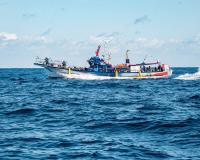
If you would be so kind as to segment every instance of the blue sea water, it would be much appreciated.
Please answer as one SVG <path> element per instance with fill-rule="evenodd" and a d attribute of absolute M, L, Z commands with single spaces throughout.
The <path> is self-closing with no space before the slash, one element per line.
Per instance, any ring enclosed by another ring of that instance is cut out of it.
<path fill-rule="evenodd" d="M 6 160 L 13 159 L 18 159 L 22 160 L 31 159 L 85 159 L 114 159 L 118 160 L 129 159 L 139 159 L 143 160 L 154 159 L 200 159 L 200 80 L 198 77 L 192 80 L 187 80 L 184 76 L 189 77 L 194 76 L 199 68 L 174 68 L 173 76 L 169 79 L 123 80 L 86 80 L 64 79 L 49 79 L 44 69 L 0 69 L 0 159 Z"/>

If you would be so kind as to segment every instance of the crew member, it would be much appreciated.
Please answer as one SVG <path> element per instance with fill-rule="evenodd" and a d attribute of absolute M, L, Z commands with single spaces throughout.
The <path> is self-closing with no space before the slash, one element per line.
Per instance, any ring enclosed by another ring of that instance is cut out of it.
<path fill-rule="evenodd" d="M 45 64 L 48 65 L 49 63 L 49 58 L 45 57 Z"/>
<path fill-rule="evenodd" d="M 65 67 L 66 67 L 66 61 L 62 61 L 62 66 Z"/>

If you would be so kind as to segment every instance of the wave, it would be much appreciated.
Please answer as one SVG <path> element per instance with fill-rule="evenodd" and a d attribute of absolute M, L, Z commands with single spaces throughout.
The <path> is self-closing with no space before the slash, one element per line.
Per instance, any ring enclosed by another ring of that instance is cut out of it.
<path fill-rule="evenodd" d="M 179 76 L 174 79 L 183 80 L 199 80 L 200 78 L 200 67 L 197 72 L 192 74 L 187 73 Z"/>
<path fill-rule="evenodd" d="M 12 111 L 6 113 L 6 115 L 13 115 L 24 114 L 22 115 L 26 114 L 30 114 L 34 112 L 36 110 L 32 108 L 23 108 L 25 109 L 20 109 Z"/>

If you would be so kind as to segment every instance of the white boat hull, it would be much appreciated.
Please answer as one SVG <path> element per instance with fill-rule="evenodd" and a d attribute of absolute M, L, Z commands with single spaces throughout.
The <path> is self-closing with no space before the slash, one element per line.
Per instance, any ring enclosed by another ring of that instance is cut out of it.
<path fill-rule="evenodd" d="M 78 71 L 66 69 L 57 68 L 53 67 L 45 67 L 45 69 L 49 71 L 49 77 L 58 77 L 74 79 L 100 79 L 98 78 L 107 79 L 141 79 L 154 78 L 152 79 L 159 78 L 166 78 L 172 75 L 172 70 L 167 71 L 163 72 L 144 73 L 132 72 L 122 73 L 118 73 L 118 76 L 115 75 L 115 73 L 104 73 L 94 72 Z"/>

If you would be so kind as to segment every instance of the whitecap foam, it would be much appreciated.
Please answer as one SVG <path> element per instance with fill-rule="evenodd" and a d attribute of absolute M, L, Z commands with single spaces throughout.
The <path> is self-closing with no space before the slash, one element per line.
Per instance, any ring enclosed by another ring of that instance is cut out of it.
<path fill-rule="evenodd" d="M 75 79 L 88 80 L 107 80 L 112 79 L 112 77 L 100 76 L 90 75 L 86 75 L 82 74 L 80 75 L 72 74 L 70 75 L 65 75 L 65 78 Z"/>
<path fill-rule="evenodd" d="M 70 75 L 64 75 L 65 78 L 74 79 L 89 80 L 110 80 L 117 79 L 115 80 L 120 79 L 134 79 L 130 77 L 116 77 L 102 76 L 98 76 L 91 74 L 72 74 Z"/>
<path fill-rule="evenodd" d="M 184 80 L 196 80 L 200 79 L 200 67 L 197 72 L 193 74 L 186 73 L 186 74 L 181 75 L 175 78 L 175 79 Z"/>

